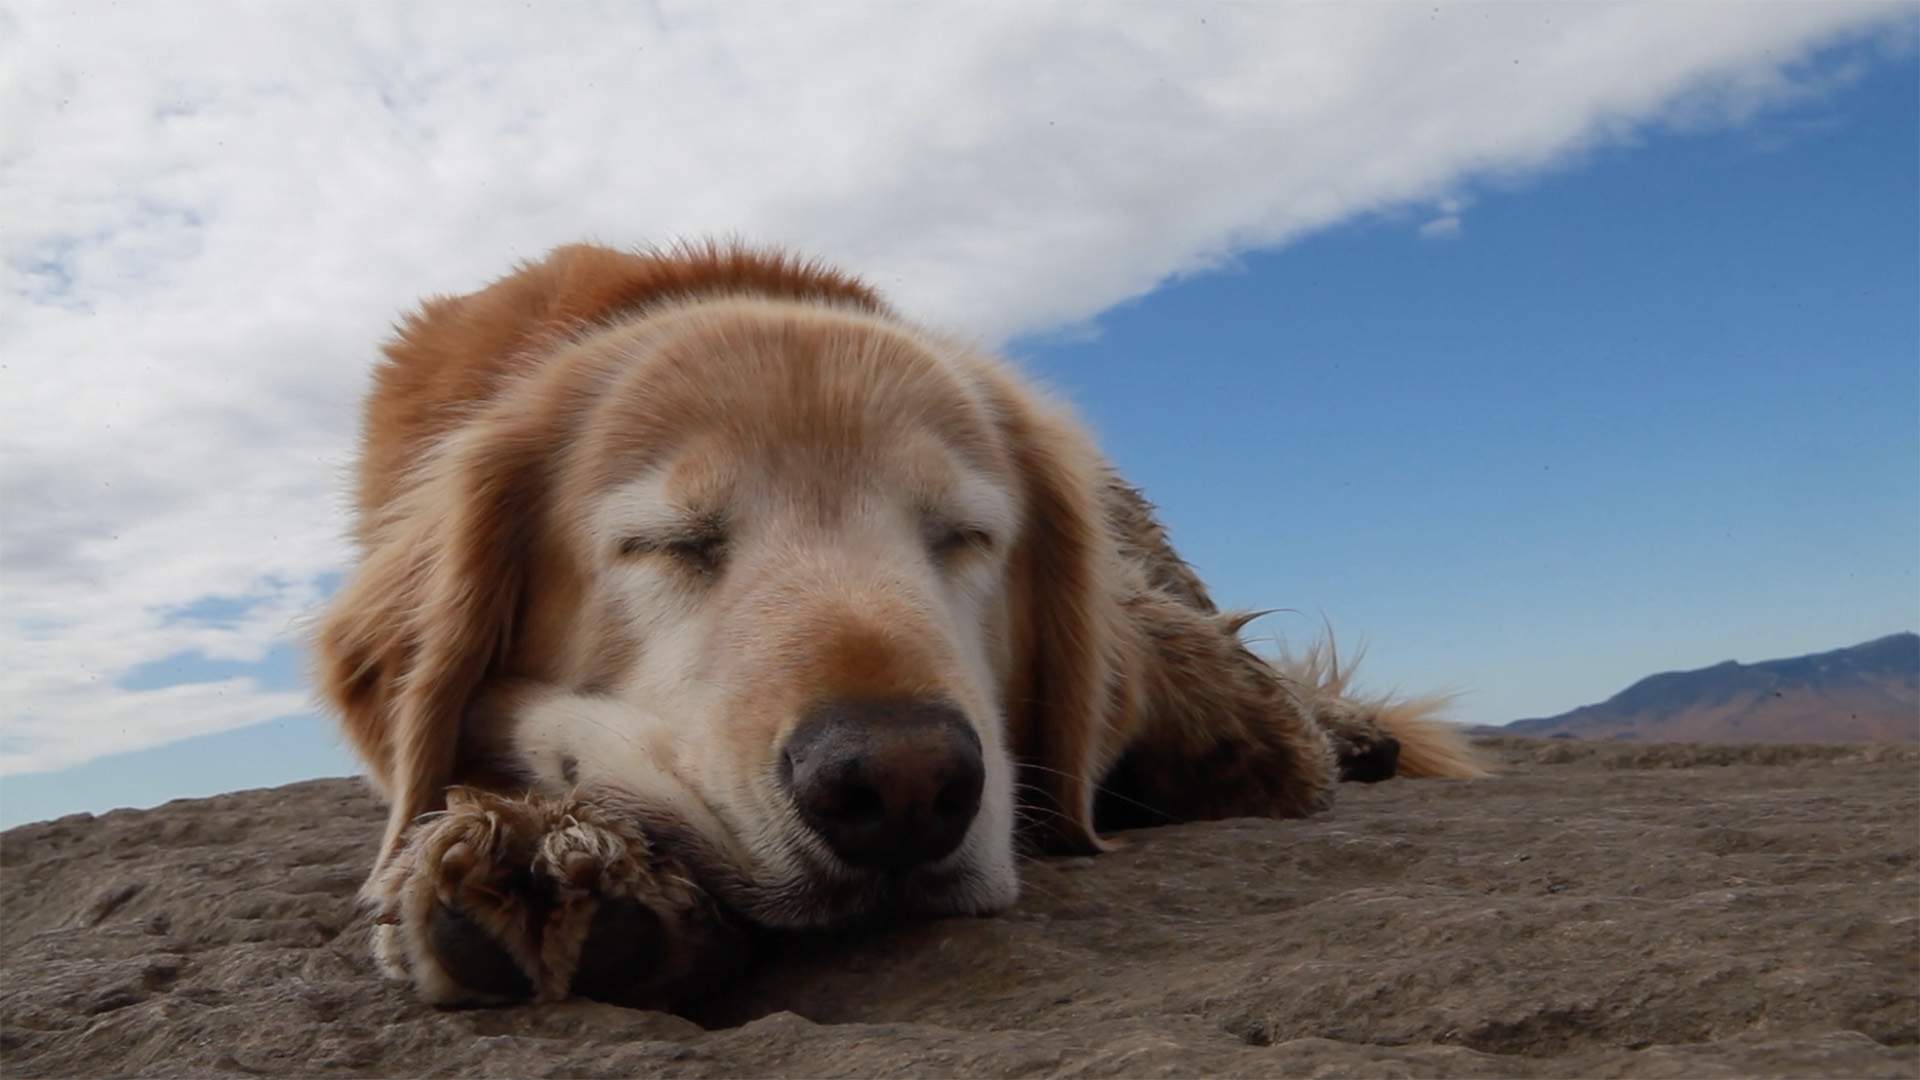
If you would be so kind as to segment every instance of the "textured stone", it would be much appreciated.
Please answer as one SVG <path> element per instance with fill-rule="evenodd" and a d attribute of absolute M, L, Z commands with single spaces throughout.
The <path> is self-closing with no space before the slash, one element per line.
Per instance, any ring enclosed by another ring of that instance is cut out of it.
<path fill-rule="evenodd" d="M 1128 833 L 1125 850 L 1093 859 L 1038 860 L 1025 866 L 1026 899 L 998 919 L 941 921 L 784 944 L 736 988 L 689 1019 L 598 1004 L 443 1011 L 421 1005 L 374 974 L 352 900 L 382 818 L 358 782 L 323 781 L 24 826 L 0 835 L 0 1062 L 7 1076 L 92 1075 L 870 1075 L 1915 1076 L 1920 1067 L 1920 754 L 1900 747 L 1640 747 L 1491 740 L 1506 774 L 1484 783 L 1403 782 L 1344 787 L 1334 812 L 1309 821 L 1230 821 Z"/>

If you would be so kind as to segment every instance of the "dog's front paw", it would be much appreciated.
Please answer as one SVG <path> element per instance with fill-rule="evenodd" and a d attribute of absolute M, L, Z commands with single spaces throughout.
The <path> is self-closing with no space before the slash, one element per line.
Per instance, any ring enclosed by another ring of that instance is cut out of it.
<path fill-rule="evenodd" d="M 416 824 L 401 852 L 382 871 L 372 887 L 380 907 L 374 942 L 376 958 L 388 976 L 410 982 L 423 999 L 438 1004 L 477 1004 L 584 997 L 635 1005 L 664 1006 L 737 970 L 744 960 L 743 936 L 673 858 L 650 843 L 641 831 L 585 802 L 537 797 L 509 798 L 465 788 L 448 791 L 448 810 Z"/>

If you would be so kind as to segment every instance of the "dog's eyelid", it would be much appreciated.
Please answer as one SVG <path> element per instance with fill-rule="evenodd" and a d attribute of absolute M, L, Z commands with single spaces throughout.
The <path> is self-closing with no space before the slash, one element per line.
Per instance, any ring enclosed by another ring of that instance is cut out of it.
<path fill-rule="evenodd" d="M 688 527 L 650 535 L 634 535 L 622 537 L 616 545 L 617 554 L 623 557 L 654 555 L 668 555 L 708 572 L 716 568 L 724 554 L 728 538 L 721 521 L 714 515 L 689 523 Z"/>
<path fill-rule="evenodd" d="M 996 545 L 993 533 L 986 527 L 971 523 L 935 519 L 929 522 L 927 533 L 931 547 L 939 554 L 953 554 L 968 550 L 990 551 Z"/>

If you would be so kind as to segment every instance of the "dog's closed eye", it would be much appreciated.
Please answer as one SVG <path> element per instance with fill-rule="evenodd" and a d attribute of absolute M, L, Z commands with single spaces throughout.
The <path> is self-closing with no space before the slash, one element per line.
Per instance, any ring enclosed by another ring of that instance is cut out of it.
<path fill-rule="evenodd" d="M 725 534 L 717 530 L 704 530 L 694 533 L 657 537 L 638 536 L 623 538 L 618 545 L 618 553 L 624 557 L 665 556 L 687 569 L 706 575 L 716 573 L 724 563 L 727 544 Z"/>
<path fill-rule="evenodd" d="M 933 523 L 927 531 L 929 547 L 935 556 L 944 561 L 970 554 L 991 552 L 994 546 L 992 534 L 977 526 L 946 523 Z"/>

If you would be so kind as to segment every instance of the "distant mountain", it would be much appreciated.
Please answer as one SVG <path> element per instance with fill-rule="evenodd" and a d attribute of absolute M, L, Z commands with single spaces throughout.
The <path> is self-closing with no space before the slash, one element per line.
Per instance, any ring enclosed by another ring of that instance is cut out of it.
<path fill-rule="evenodd" d="M 1585 706 L 1557 716 L 1516 721 L 1497 730 L 1510 734 L 1652 741 L 1847 741 L 1920 742 L 1920 635 L 1904 632 L 1834 651 L 1746 665 L 1730 660 L 1694 671 L 1663 673 L 1644 678 L 1603 703 Z"/>

